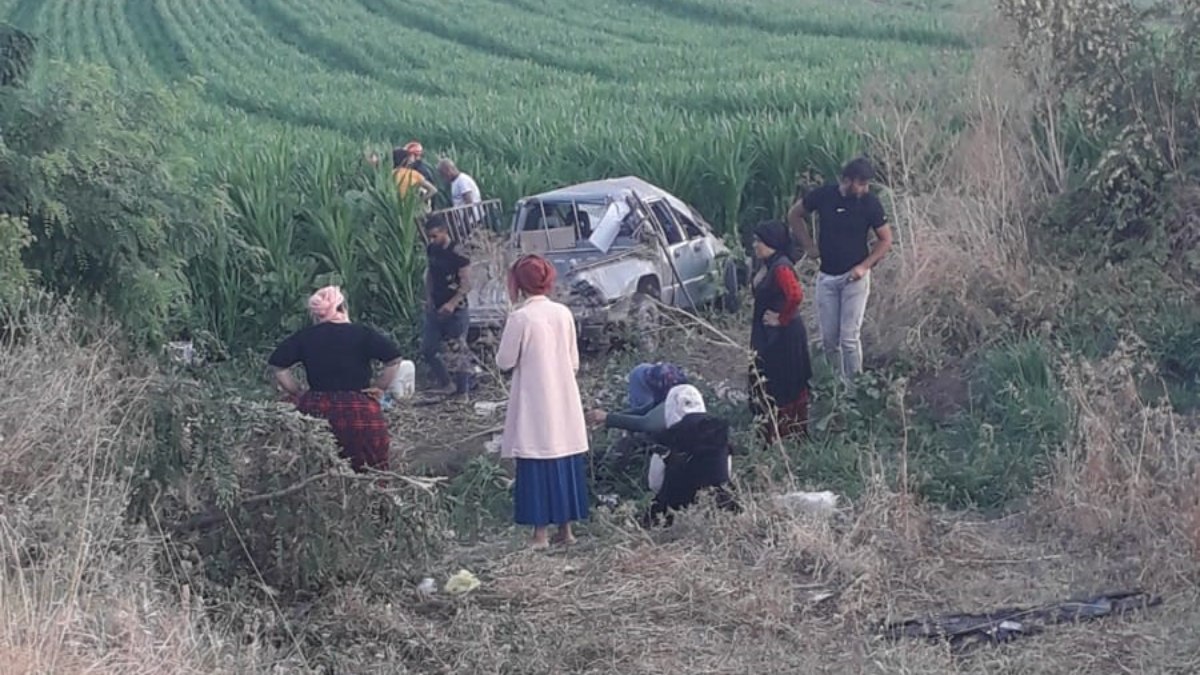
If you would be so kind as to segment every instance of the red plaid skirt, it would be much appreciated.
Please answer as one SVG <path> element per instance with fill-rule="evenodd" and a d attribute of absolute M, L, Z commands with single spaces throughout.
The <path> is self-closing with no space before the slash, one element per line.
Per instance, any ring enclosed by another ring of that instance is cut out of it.
<path fill-rule="evenodd" d="M 307 415 L 327 419 L 344 457 L 349 459 L 354 469 L 360 471 L 365 465 L 380 470 L 387 470 L 389 466 L 389 452 L 390 438 L 387 424 L 379 402 L 367 394 L 353 391 L 310 391 L 303 394 L 297 403 L 297 409 Z"/>

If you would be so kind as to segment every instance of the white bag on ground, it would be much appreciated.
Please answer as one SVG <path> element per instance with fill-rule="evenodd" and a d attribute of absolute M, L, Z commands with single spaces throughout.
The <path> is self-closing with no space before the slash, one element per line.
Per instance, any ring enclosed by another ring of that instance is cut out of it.
<path fill-rule="evenodd" d="M 665 474 L 665 462 L 660 454 L 655 453 L 651 455 L 647 479 L 650 490 L 656 494 L 661 490 Z"/>
<path fill-rule="evenodd" d="M 794 492 L 782 495 L 776 495 L 773 499 L 777 504 L 795 513 L 806 513 L 819 516 L 827 517 L 831 516 L 836 512 L 838 504 L 838 496 L 829 490 L 820 492 Z"/>

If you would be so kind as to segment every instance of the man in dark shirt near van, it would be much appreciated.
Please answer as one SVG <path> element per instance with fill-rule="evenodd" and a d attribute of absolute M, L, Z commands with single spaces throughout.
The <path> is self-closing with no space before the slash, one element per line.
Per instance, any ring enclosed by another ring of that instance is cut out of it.
<path fill-rule="evenodd" d="M 431 369 L 436 388 L 446 391 L 452 384 L 454 394 L 466 394 L 473 386 L 471 374 L 472 364 L 466 340 L 469 323 L 467 296 L 469 289 L 469 259 L 458 251 L 450 235 L 448 223 L 436 213 L 426 221 L 425 226 L 429 242 L 427 248 L 428 264 L 426 278 L 426 304 L 421 345 L 422 356 Z"/>
<path fill-rule="evenodd" d="M 816 287 L 818 320 L 824 350 L 844 382 L 849 383 L 862 369 L 861 330 L 870 289 L 870 271 L 886 254 L 892 245 L 893 237 L 887 216 L 879 199 L 869 191 L 870 182 L 874 179 L 874 168 L 866 158 L 857 158 L 843 168 L 839 182 L 814 189 L 793 205 L 788 214 L 788 222 L 809 256 L 821 260 Z M 817 245 L 810 233 L 806 219 L 811 213 L 817 216 Z M 869 247 L 869 235 L 874 232 L 875 244 Z"/>

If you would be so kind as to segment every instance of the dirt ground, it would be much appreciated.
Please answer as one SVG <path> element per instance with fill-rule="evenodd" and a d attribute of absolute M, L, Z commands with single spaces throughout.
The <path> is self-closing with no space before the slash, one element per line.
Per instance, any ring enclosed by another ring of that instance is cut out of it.
<path fill-rule="evenodd" d="M 453 476 L 474 457 L 487 451 L 487 445 L 502 428 L 505 408 L 494 406 L 508 400 L 505 380 L 496 372 L 486 351 L 480 350 L 480 387 L 466 399 L 441 399 L 418 392 L 412 399 L 398 402 L 388 413 L 394 433 L 392 456 L 416 472 Z M 683 366 L 689 374 L 715 393 L 735 397 L 746 388 L 749 353 L 743 345 L 748 345 L 748 329 L 740 316 L 726 317 L 707 329 L 683 329 L 678 325 L 689 318 L 669 313 L 663 320 L 663 338 L 657 354 L 641 356 L 620 352 L 595 352 L 582 354 L 578 380 L 585 407 L 613 408 L 621 405 L 625 392 L 624 378 L 629 368 L 641 361 L 669 360 Z"/>

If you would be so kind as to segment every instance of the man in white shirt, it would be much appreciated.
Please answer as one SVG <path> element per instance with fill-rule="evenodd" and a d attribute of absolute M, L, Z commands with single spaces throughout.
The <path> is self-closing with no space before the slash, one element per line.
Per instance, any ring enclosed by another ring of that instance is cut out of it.
<path fill-rule="evenodd" d="M 482 200 L 480 191 L 474 179 L 469 175 L 459 170 L 455 163 L 450 158 L 442 158 L 437 165 L 437 170 L 441 177 L 450 185 L 452 207 L 460 207 L 466 205 L 479 204 Z M 483 219 L 483 211 L 481 207 L 462 210 L 462 216 L 468 221 L 468 225 L 474 225 Z"/>
<path fill-rule="evenodd" d="M 456 207 L 468 204 L 475 204 L 482 201 L 478 186 L 472 177 L 460 171 L 452 160 L 444 158 L 438 162 L 437 169 L 440 175 L 451 187 L 451 193 L 452 205 Z"/>

